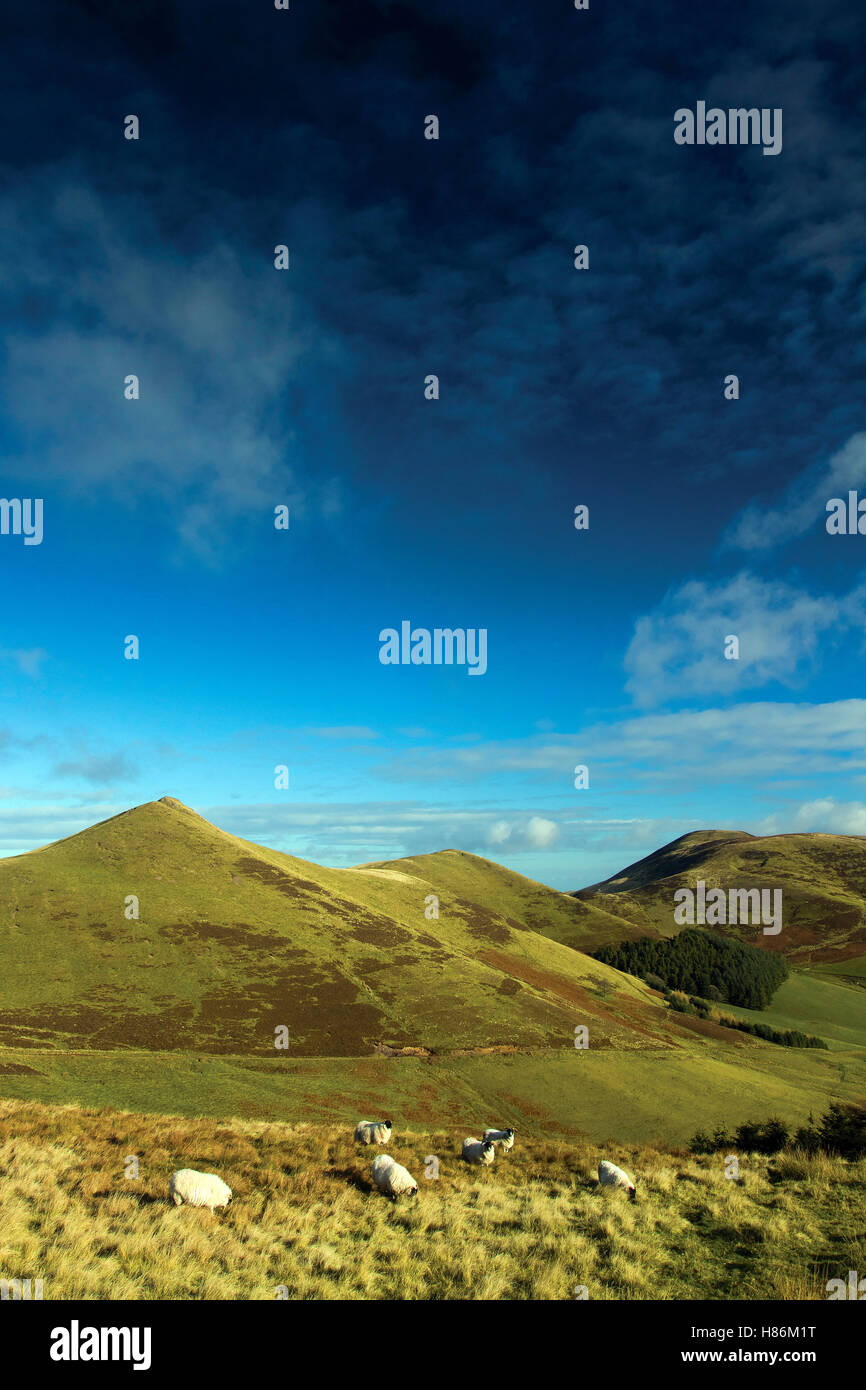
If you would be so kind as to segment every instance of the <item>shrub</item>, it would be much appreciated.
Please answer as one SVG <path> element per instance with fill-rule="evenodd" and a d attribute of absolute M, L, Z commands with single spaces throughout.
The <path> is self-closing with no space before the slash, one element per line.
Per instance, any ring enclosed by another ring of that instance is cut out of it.
<path fill-rule="evenodd" d="M 778 1045 L 795 1047 L 828 1049 L 828 1045 L 823 1039 L 794 1030 L 778 1030 L 767 1024 L 749 1022 L 740 1020 L 732 1016 L 719 1014 L 718 1022 L 725 1027 L 741 1031 Z"/>
<path fill-rule="evenodd" d="M 779 1152 L 787 1144 L 789 1136 L 788 1127 L 779 1119 L 774 1117 L 763 1122 L 748 1122 L 739 1126 L 735 1132 L 733 1141 L 734 1147 L 747 1151 L 770 1155 Z"/>
<path fill-rule="evenodd" d="M 660 992 L 665 993 L 667 987 L 662 979 L 657 975 L 651 972 L 647 972 L 642 977 L 645 983 L 651 988 Z"/>
<path fill-rule="evenodd" d="M 703 1131 L 698 1130 L 692 1138 L 689 1145 L 691 1152 L 698 1154 L 710 1154 L 716 1151 L 716 1146 L 712 1137 Z"/>
<path fill-rule="evenodd" d="M 834 1102 L 817 1123 L 811 1114 L 806 1125 L 799 1128 L 791 1135 L 787 1125 L 778 1117 L 741 1123 L 730 1138 L 720 1124 L 711 1136 L 699 1129 L 688 1144 L 692 1153 L 711 1154 L 727 1147 L 769 1155 L 778 1153 L 784 1149 L 799 1149 L 810 1155 L 822 1154 L 850 1159 L 866 1157 L 866 1106 Z"/>
<path fill-rule="evenodd" d="M 820 1122 L 819 1131 L 820 1146 L 825 1152 L 848 1158 L 858 1158 L 866 1155 L 866 1107 L 853 1104 L 833 1103 Z"/>

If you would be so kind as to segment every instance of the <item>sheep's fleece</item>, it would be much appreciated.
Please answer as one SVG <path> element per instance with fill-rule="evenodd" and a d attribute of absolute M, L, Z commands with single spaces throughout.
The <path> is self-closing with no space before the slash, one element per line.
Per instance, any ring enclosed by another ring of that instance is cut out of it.
<path fill-rule="evenodd" d="M 184 1203 L 194 1206 L 207 1206 L 211 1211 L 218 1206 L 223 1207 L 227 1205 L 232 1195 L 231 1190 L 223 1180 L 216 1175 L 186 1169 L 175 1171 L 170 1180 L 170 1195 L 176 1206 Z"/>
<path fill-rule="evenodd" d="M 495 1157 L 495 1147 L 491 1140 L 482 1141 L 472 1137 L 468 1137 L 463 1141 L 462 1150 L 462 1157 L 467 1161 L 474 1164 L 486 1165 L 493 1164 Z"/>
<path fill-rule="evenodd" d="M 395 1201 L 400 1194 L 414 1195 L 418 1189 L 417 1183 L 405 1167 L 397 1163 L 390 1155 L 382 1154 L 375 1158 L 371 1166 L 371 1174 L 376 1187 Z"/>
<path fill-rule="evenodd" d="M 511 1150 L 514 1144 L 515 1131 L 509 1128 L 504 1130 L 492 1129 L 485 1129 L 483 1137 L 484 1141 L 490 1141 L 506 1152 Z"/>
<path fill-rule="evenodd" d="M 354 1142 L 368 1145 L 373 1143 L 384 1144 L 391 1138 L 392 1124 L 390 1120 L 370 1122 L 361 1120 L 356 1126 L 354 1134 Z"/>
<path fill-rule="evenodd" d="M 627 1190 L 630 1197 L 634 1197 L 636 1189 L 633 1179 L 621 1168 L 606 1159 L 598 1164 L 598 1179 L 602 1187 L 618 1188 Z"/>

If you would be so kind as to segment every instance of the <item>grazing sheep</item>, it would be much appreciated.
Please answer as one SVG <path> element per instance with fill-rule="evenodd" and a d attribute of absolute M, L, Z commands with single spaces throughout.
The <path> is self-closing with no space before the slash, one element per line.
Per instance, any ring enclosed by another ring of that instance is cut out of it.
<path fill-rule="evenodd" d="M 515 1133 L 514 1128 L 509 1128 L 504 1130 L 490 1129 L 485 1129 L 483 1137 L 484 1141 L 490 1141 L 495 1145 L 500 1147 L 504 1153 L 513 1149 Z"/>
<path fill-rule="evenodd" d="M 232 1195 L 231 1190 L 223 1180 L 216 1175 L 201 1173 L 194 1170 L 185 1169 L 174 1172 L 171 1177 L 169 1190 L 171 1198 L 176 1206 L 186 1203 L 193 1206 L 207 1206 L 213 1213 L 214 1207 L 226 1207 Z"/>
<path fill-rule="evenodd" d="M 418 1184 L 408 1170 L 385 1153 L 376 1157 L 371 1166 L 371 1175 L 376 1187 L 395 1202 L 400 1194 L 417 1195 Z"/>
<path fill-rule="evenodd" d="M 599 1182 L 602 1187 L 627 1190 L 631 1201 L 636 1201 L 636 1191 L 634 1182 L 630 1176 L 621 1168 L 609 1161 L 603 1159 L 598 1166 L 598 1176 Z"/>
<path fill-rule="evenodd" d="M 471 1164 L 488 1165 L 493 1164 L 495 1157 L 495 1145 L 490 1139 L 479 1140 L 472 1137 L 468 1137 L 463 1141 L 461 1157 Z"/>
<path fill-rule="evenodd" d="M 354 1142 L 368 1145 L 375 1143 L 384 1144 L 388 1142 L 391 1136 L 392 1124 L 391 1120 L 383 1121 L 360 1121 L 356 1126 L 354 1134 Z"/>

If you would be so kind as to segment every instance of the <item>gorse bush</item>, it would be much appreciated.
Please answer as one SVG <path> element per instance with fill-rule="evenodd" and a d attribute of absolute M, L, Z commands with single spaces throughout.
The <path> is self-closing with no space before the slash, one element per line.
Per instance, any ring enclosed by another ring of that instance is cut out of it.
<path fill-rule="evenodd" d="M 645 972 L 642 977 L 645 983 L 651 988 L 663 993 L 666 988 L 665 982 L 657 975 L 651 972 Z"/>
<path fill-rule="evenodd" d="M 649 937 L 607 945 L 594 954 L 595 958 L 624 972 L 646 978 L 650 975 L 671 989 L 719 1002 L 729 1002 L 743 1007 L 759 1009 L 766 1007 L 777 989 L 789 975 L 788 965 L 782 956 L 718 936 L 707 930 L 685 929 L 672 939 L 657 940 Z"/>

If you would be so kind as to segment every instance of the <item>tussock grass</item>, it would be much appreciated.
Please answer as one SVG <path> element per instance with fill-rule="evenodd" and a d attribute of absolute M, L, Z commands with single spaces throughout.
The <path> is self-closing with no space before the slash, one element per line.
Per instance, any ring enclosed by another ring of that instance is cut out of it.
<path fill-rule="evenodd" d="M 596 1299 L 823 1299 L 826 1281 L 855 1268 L 865 1272 L 866 1163 L 794 1154 L 742 1160 L 739 1180 L 726 1180 L 720 1156 L 699 1157 L 638 1146 L 574 1144 L 540 1139 L 523 1141 L 488 1169 L 469 1168 L 458 1158 L 462 1133 L 395 1133 L 387 1150 L 418 1177 L 419 1194 L 394 1205 L 372 1189 L 368 1174 L 375 1151 L 354 1146 L 350 1126 L 197 1120 L 0 1100 L 0 1278 L 43 1279 L 45 1299 L 274 1299 L 282 1285 L 291 1299 L 573 1299 L 580 1284 Z M 167 1179 L 181 1165 L 219 1172 L 234 1190 L 232 1203 L 223 1213 L 170 1205 Z M 638 1180 L 638 1203 L 598 1188 L 594 1170 L 603 1155 L 633 1170 Z M 124 1162 L 131 1153 L 139 1156 L 139 1179 L 124 1178 Z M 439 1158 L 439 1179 L 424 1178 L 427 1156 Z"/>

